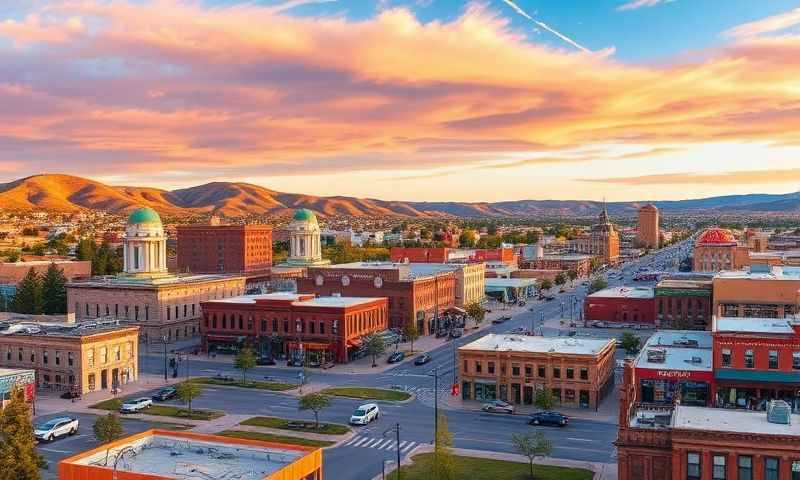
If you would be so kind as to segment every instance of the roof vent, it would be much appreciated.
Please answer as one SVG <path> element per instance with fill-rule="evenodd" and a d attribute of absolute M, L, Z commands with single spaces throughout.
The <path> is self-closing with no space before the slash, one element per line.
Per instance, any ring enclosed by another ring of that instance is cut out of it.
<path fill-rule="evenodd" d="M 665 363 L 666 359 L 666 349 L 648 349 L 646 353 L 647 357 L 647 361 L 650 363 Z"/>
<path fill-rule="evenodd" d="M 791 425 L 791 408 L 787 402 L 782 400 L 771 400 L 767 407 L 767 421 L 776 424 Z"/>
<path fill-rule="evenodd" d="M 698 364 L 702 363 L 702 358 L 698 356 L 692 356 L 690 362 L 690 363 L 694 364 Z"/>

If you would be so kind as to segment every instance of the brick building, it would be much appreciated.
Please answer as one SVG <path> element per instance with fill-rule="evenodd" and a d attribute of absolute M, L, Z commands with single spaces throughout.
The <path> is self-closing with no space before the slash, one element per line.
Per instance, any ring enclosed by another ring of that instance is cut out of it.
<path fill-rule="evenodd" d="M 636 241 L 643 246 L 650 248 L 659 248 L 660 244 L 660 233 L 659 210 L 655 205 L 649 204 L 640 208 L 638 212 L 637 232 Z"/>
<path fill-rule="evenodd" d="M 26 262 L 0 262 L 0 284 L 17 285 L 32 268 L 38 275 L 44 275 L 51 264 L 55 264 L 63 273 L 67 280 L 87 278 L 91 276 L 91 261 L 56 260 L 38 260 Z"/>
<path fill-rule="evenodd" d="M 666 329 L 683 329 L 706 330 L 711 328 L 713 281 L 711 277 L 690 277 L 688 278 L 668 278 L 661 281 L 656 285 L 655 292 L 656 323 L 659 328 Z"/>
<path fill-rule="evenodd" d="M 604 208 L 599 217 L 599 223 L 591 227 L 590 231 L 570 241 L 570 248 L 574 252 L 600 257 L 606 265 L 614 265 L 619 262 L 620 252 L 620 235 L 614 226 L 611 222 L 606 209 Z"/>
<path fill-rule="evenodd" d="M 716 272 L 728 270 L 738 270 L 750 264 L 748 246 L 741 246 L 730 230 L 718 228 L 708 228 L 697 238 L 693 251 L 693 272 Z"/>
<path fill-rule="evenodd" d="M 0 333 L 0 366 L 36 370 L 37 388 L 55 391 L 71 391 L 82 394 L 100 390 L 106 390 L 138 380 L 138 326 L 118 325 L 114 322 L 97 322 L 87 321 L 81 324 L 55 326 L 51 324 L 27 323 L 12 325 Z"/>
<path fill-rule="evenodd" d="M 573 270 L 577 273 L 579 278 L 587 277 L 590 273 L 591 261 L 594 255 L 578 254 L 550 254 L 534 260 L 522 262 L 522 268 L 527 268 L 543 270 L 561 270 L 566 271 Z"/>
<path fill-rule="evenodd" d="M 800 313 L 800 267 L 779 267 L 760 264 L 754 264 L 747 270 L 719 272 L 713 279 L 713 315 L 721 317 L 739 317 L 782 318 Z"/>
<path fill-rule="evenodd" d="M 483 401 L 497 399 L 520 405 L 532 405 L 535 400 L 535 393 L 538 389 L 547 388 L 551 390 L 557 404 L 571 407 L 596 408 L 613 387 L 613 378 L 615 343 L 613 339 L 581 339 L 500 334 L 489 334 L 458 349 L 458 362 L 463 399 Z"/>
<path fill-rule="evenodd" d="M 413 276 L 427 276 L 444 272 L 453 272 L 455 279 L 455 306 L 462 308 L 473 303 L 480 303 L 484 300 L 485 294 L 485 277 L 486 265 L 482 262 L 472 262 L 468 263 L 414 263 L 410 264 Z"/>
<path fill-rule="evenodd" d="M 240 346 L 245 343 L 255 345 L 262 355 L 273 357 L 281 353 L 292 359 L 306 352 L 321 364 L 330 361 L 346 363 L 361 345 L 363 336 L 388 330 L 388 303 L 386 298 L 320 297 L 309 294 L 273 293 L 262 295 L 249 295 L 225 299 L 203 302 L 203 319 L 201 325 L 202 343 L 204 351 L 214 346 Z"/>
<path fill-rule="evenodd" d="M 390 251 L 390 261 L 397 263 L 447 263 L 450 259 L 450 249 L 446 247 L 392 247 Z"/>
<path fill-rule="evenodd" d="M 624 323 L 635 323 L 656 325 L 654 289 L 647 287 L 612 287 L 594 293 L 587 296 L 584 301 L 584 318 L 588 321 L 600 321 Z"/>
<path fill-rule="evenodd" d="M 388 297 L 389 327 L 400 328 L 414 321 L 420 334 L 425 335 L 435 332 L 437 321 L 445 311 L 455 306 L 455 274 L 449 271 L 427 274 L 415 275 L 410 265 L 385 262 L 357 262 L 353 263 L 325 266 L 307 267 L 307 277 L 297 281 L 297 288 L 299 293 L 311 293 L 321 296 L 373 297 Z"/>
<path fill-rule="evenodd" d="M 268 274 L 272 265 L 272 228 L 266 225 L 182 225 L 177 227 L 177 258 L 178 268 L 180 272 L 243 274 L 249 277 L 258 274 Z"/>

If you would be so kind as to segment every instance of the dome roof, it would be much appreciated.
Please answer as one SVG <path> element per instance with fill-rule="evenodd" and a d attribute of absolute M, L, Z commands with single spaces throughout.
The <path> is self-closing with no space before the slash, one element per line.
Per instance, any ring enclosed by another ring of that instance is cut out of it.
<path fill-rule="evenodd" d="M 162 223 L 159 214 L 151 208 L 147 207 L 142 207 L 133 211 L 128 218 L 128 225 L 147 224 L 156 224 L 161 225 Z"/>
<path fill-rule="evenodd" d="M 648 204 L 641 207 L 641 210 L 654 211 L 658 211 L 658 209 L 655 205 L 651 204 Z"/>
<path fill-rule="evenodd" d="M 311 210 L 304 208 L 296 210 L 293 216 L 293 220 L 298 221 L 316 222 L 317 220 L 315 214 Z"/>
<path fill-rule="evenodd" d="M 736 240 L 732 233 L 728 230 L 719 228 L 709 228 L 703 232 L 697 240 L 697 244 L 708 245 L 731 244 L 735 244 Z"/>

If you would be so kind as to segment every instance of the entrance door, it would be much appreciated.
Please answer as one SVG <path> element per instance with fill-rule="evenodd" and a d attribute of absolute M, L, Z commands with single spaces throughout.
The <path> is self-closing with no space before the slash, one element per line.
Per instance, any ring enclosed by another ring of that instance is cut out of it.
<path fill-rule="evenodd" d="M 105 390 L 106 389 L 108 388 L 108 371 L 105 369 L 101 371 L 101 389 Z"/>
<path fill-rule="evenodd" d="M 525 386 L 524 389 L 523 400 L 525 405 L 531 405 L 533 402 L 533 387 L 531 386 Z"/>
<path fill-rule="evenodd" d="M 520 384 L 512 384 L 512 395 L 513 403 L 516 404 L 521 404 L 521 391 Z"/>
<path fill-rule="evenodd" d="M 112 369 L 111 382 L 112 388 L 116 388 L 120 385 L 119 378 L 119 369 L 117 368 Z"/>

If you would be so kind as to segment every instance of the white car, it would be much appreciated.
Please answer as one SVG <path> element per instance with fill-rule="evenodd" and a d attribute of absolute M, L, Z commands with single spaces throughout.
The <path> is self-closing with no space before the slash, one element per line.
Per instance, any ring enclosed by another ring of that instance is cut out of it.
<path fill-rule="evenodd" d="M 141 410 L 151 407 L 153 403 L 151 399 L 146 397 L 136 398 L 127 400 L 123 403 L 120 409 L 120 413 L 136 413 Z"/>
<path fill-rule="evenodd" d="M 373 403 L 365 404 L 358 407 L 350 418 L 350 424 L 357 425 L 365 425 L 379 418 L 380 412 L 378 405 Z"/>
<path fill-rule="evenodd" d="M 50 442 L 59 437 L 67 435 L 73 435 L 78 432 L 79 422 L 76 418 L 68 417 L 58 417 L 41 424 L 35 426 L 34 431 L 35 438 L 39 441 Z"/>

